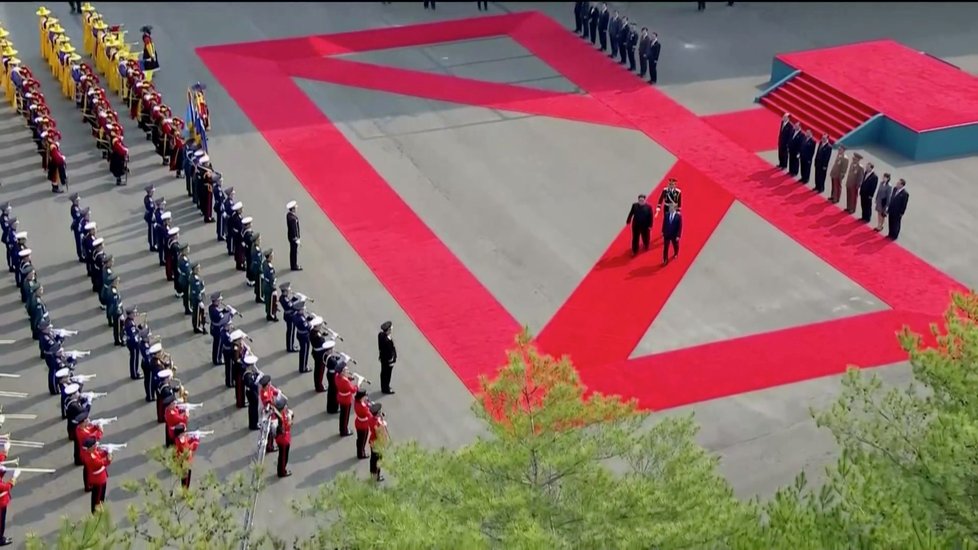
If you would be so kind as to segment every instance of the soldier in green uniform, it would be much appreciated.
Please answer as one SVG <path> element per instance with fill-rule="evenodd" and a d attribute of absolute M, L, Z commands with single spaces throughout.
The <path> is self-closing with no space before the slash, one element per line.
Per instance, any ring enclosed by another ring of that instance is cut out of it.
<path fill-rule="evenodd" d="M 119 277 L 110 271 L 107 277 L 103 282 L 102 288 L 99 294 L 99 302 L 103 305 L 106 312 L 106 317 L 108 326 L 112 327 L 112 318 L 109 312 L 110 301 L 112 292 L 111 293 L 113 282 Z M 116 287 L 116 292 L 118 292 L 118 287 Z"/>
<path fill-rule="evenodd" d="M 29 312 L 31 307 L 31 302 L 36 291 L 40 286 L 35 269 L 31 266 L 27 272 L 21 284 L 21 297 L 22 301 L 25 305 L 26 310 Z"/>
<path fill-rule="evenodd" d="M 30 316 L 32 335 L 33 339 L 37 340 L 40 336 L 40 323 L 49 319 L 49 314 L 46 306 L 43 301 L 43 287 L 39 287 L 35 294 L 33 306 L 30 310 Z"/>
<path fill-rule="evenodd" d="M 279 320 L 274 311 L 274 307 L 277 303 L 273 294 L 277 284 L 275 268 L 273 264 L 273 249 L 268 249 L 264 255 L 264 263 L 262 275 L 262 287 L 261 294 L 264 300 L 265 305 L 266 319 L 270 321 L 277 321 Z"/>
<path fill-rule="evenodd" d="M 192 266 L 189 256 L 189 245 L 183 244 L 180 250 L 177 263 L 177 269 L 176 280 L 178 289 L 177 292 L 182 298 L 183 304 L 185 311 L 185 315 L 193 314 L 189 306 L 189 284 L 191 276 Z"/>
<path fill-rule="evenodd" d="M 263 293 L 262 288 L 263 276 L 265 268 L 264 263 L 264 256 L 261 247 L 261 241 L 260 234 L 256 232 L 253 236 L 252 241 L 252 246 L 249 252 L 249 277 L 254 283 L 255 299 L 256 303 L 262 303 L 262 299 Z"/>
<path fill-rule="evenodd" d="M 37 308 L 37 303 L 41 298 L 43 294 L 43 287 L 38 283 L 36 287 L 29 297 L 26 306 L 27 313 L 31 318 L 33 315 L 33 311 Z M 36 271 L 31 273 L 35 273 L 32 277 L 36 283 Z"/>
<path fill-rule="evenodd" d="M 110 283 L 108 284 L 106 313 L 113 332 L 114 345 L 119 346 L 125 345 L 122 332 L 122 318 L 124 311 L 124 307 L 121 294 L 119 292 L 119 277 L 114 274 L 110 274 Z"/>
<path fill-rule="evenodd" d="M 202 303 L 205 293 L 205 284 L 200 274 L 200 263 L 194 263 L 191 268 L 191 277 L 189 291 L 192 314 L 192 324 L 194 333 L 206 334 L 204 313 Z"/>

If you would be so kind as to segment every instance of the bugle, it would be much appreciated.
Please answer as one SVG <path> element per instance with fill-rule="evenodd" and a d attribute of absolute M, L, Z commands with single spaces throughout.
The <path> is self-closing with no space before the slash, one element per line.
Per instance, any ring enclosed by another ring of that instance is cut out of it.
<path fill-rule="evenodd" d="M 0 413 L 0 427 L 8 420 L 35 420 L 38 416 L 34 414 L 8 414 Z"/>
<path fill-rule="evenodd" d="M 0 378 L 20 378 L 21 376 L 20 374 L 16 374 L 0 373 Z"/>
<path fill-rule="evenodd" d="M 109 443 L 107 444 L 99 443 L 99 447 L 103 448 L 109 453 L 113 453 L 119 450 L 127 448 L 127 443 L 119 444 L 113 444 Z"/>
<path fill-rule="evenodd" d="M 195 430 L 186 434 L 190 436 L 197 439 L 201 439 L 207 436 L 215 434 L 213 430 L 206 430 L 208 431 L 200 430 Z"/>
<path fill-rule="evenodd" d="M 175 406 L 182 410 L 187 411 L 191 411 L 203 407 L 203 403 L 176 403 Z"/>
<path fill-rule="evenodd" d="M 339 354 L 342 360 L 348 364 L 356 365 L 357 361 L 352 358 L 352 357 L 345 353 L 341 353 Z"/>
<path fill-rule="evenodd" d="M 113 417 L 109 418 L 100 418 L 89 421 L 94 425 L 100 428 L 118 420 L 118 417 Z"/>
<path fill-rule="evenodd" d="M 236 316 L 240 318 L 243 317 L 239 311 L 232 306 L 227 304 L 225 304 L 225 308 L 234 316 Z"/>
<path fill-rule="evenodd" d="M 19 467 L 14 469 L 14 472 L 31 473 L 38 473 L 51 474 L 56 473 L 56 469 L 46 468 L 21 468 Z"/>
<path fill-rule="evenodd" d="M 362 375 L 352 371 L 351 375 L 355 380 L 357 386 L 362 386 L 365 382 L 367 385 L 371 385 L 371 381 Z"/>
<path fill-rule="evenodd" d="M 65 338 L 63 337 L 67 337 L 74 336 L 78 334 L 78 330 L 60 329 L 54 329 L 53 332 L 55 336 Z"/>
<path fill-rule="evenodd" d="M 0 397 L 15 398 L 26 398 L 30 394 L 23 392 L 0 391 Z"/>
<path fill-rule="evenodd" d="M 13 459 L 0 462 L 0 465 L 6 466 L 10 466 L 11 465 L 15 466 L 19 464 L 19 457 Z"/>
<path fill-rule="evenodd" d="M 333 330 L 327 327 L 322 327 L 328 334 L 331 339 L 338 342 L 343 342 L 344 340 L 340 334 Z"/>
<path fill-rule="evenodd" d="M 10 439 L 10 435 L 8 434 L 6 435 L 0 435 L 0 442 L 4 442 L 8 443 L 13 447 L 38 448 L 43 448 L 44 444 L 43 442 L 28 441 L 22 440 L 18 440 Z"/>
<path fill-rule="evenodd" d="M 77 383 L 83 383 L 96 378 L 97 374 L 77 374 L 79 375 L 74 375 L 70 377 L 71 381 Z"/>
<path fill-rule="evenodd" d="M 91 351 L 70 350 L 65 352 L 65 354 L 68 358 L 76 360 L 80 358 L 89 356 L 91 353 Z"/>
<path fill-rule="evenodd" d="M 89 401 L 93 401 L 103 397 L 107 396 L 107 392 L 85 392 L 81 394 L 81 397 Z"/>
<path fill-rule="evenodd" d="M 310 303 L 315 303 L 315 300 L 301 293 L 297 292 L 294 294 L 302 301 L 306 301 Z"/>

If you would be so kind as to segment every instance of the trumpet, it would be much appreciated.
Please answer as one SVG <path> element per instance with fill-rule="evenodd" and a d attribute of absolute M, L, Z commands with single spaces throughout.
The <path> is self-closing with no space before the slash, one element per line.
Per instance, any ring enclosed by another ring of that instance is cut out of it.
<path fill-rule="evenodd" d="M 10 439 L 10 433 L 5 435 L 0 435 L 0 441 L 7 443 L 13 447 L 38 448 L 43 448 L 45 443 L 41 442 Z"/>
<path fill-rule="evenodd" d="M 94 425 L 100 428 L 118 420 L 118 417 L 113 417 L 109 418 L 101 418 L 89 421 Z"/>
<path fill-rule="evenodd" d="M 104 449 L 110 454 L 127 447 L 127 443 L 119 444 L 104 444 L 100 443 L 99 446 Z"/>
<path fill-rule="evenodd" d="M 333 330 L 327 327 L 323 326 L 323 330 L 325 330 L 331 339 L 338 342 L 343 342 L 344 340 L 340 334 Z"/>
<path fill-rule="evenodd" d="M 80 396 L 90 402 L 106 396 L 107 396 L 107 392 L 84 392 Z"/>
<path fill-rule="evenodd" d="M 0 427 L 8 420 L 35 420 L 38 416 L 34 414 L 8 414 L 0 413 Z"/>
<path fill-rule="evenodd" d="M 0 397 L 15 398 L 25 398 L 29 396 L 29 394 L 22 392 L 0 391 Z"/>
<path fill-rule="evenodd" d="M 203 403 L 176 403 L 175 406 L 182 410 L 187 411 L 191 411 L 203 407 Z"/>
<path fill-rule="evenodd" d="M 61 329 L 53 329 L 54 336 L 63 338 L 78 335 L 78 330 Z"/>
<path fill-rule="evenodd" d="M 20 473 L 40 473 L 51 474 L 56 473 L 56 469 L 44 468 L 18 468 L 20 467 L 14 469 L 14 475 L 16 476 Z"/>
<path fill-rule="evenodd" d="M 0 373 L 0 378 L 20 378 L 21 376 L 20 374 L 16 374 Z"/>
<path fill-rule="evenodd" d="M 97 374 L 77 374 L 79 375 L 74 375 L 70 377 L 71 381 L 77 383 L 83 383 L 95 378 L 96 378 Z"/>
<path fill-rule="evenodd" d="M 234 316 L 241 318 L 243 317 L 239 311 L 232 306 L 227 304 L 225 304 L 225 308 Z"/>
<path fill-rule="evenodd" d="M 202 439 L 202 438 L 213 434 L 214 432 L 213 430 L 209 430 L 205 431 L 201 430 L 195 430 L 186 434 L 189 436 L 198 439 Z"/>
<path fill-rule="evenodd" d="M 19 457 L 13 459 L 0 462 L 0 465 L 6 466 L 10 466 L 11 465 L 15 466 L 19 464 Z"/>
<path fill-rule="evenodd" d="M 341 353 L 339 354 L 342 360 L 349 364 L 357 365 L 355 364 L 357 364 L 356 360 L 355 360 L 347 354 L 345 353 Z"/>
<path fill-rule="evenodd" d="M 367 379 L 359 373 L 354 372 L 350 373 L 350 377 L 355 380 L 357 386 L 360 386 L 364 384 L 371 385 L 371 381 Z"/>
<path fill-rule="evenodd" d="M 71 359 L 76 360 L 80 358 L 89 356 L 92 353 L 89 351 L 69 350 L 71 351 L 64 352 L 66 356 Z"/>
<path fill-rule="evenodd" d="M 298 292 L 294 292 L 295 296 L 299 298 L 300 301 L 306 301 L 310 303 L 315 303 L 314 299 L 308 297 L 308 296 Z"/>

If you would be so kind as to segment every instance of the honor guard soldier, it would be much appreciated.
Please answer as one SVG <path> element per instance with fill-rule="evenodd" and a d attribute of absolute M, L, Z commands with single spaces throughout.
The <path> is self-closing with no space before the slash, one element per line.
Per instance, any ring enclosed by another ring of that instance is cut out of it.
<path fill-rule="evenodd" d="M 246 234 L 250 232 L 251 216 L 242 216 L 242 207 L 233 212 L 231 222 L 232 237 L 234 241 L 234 254 L 236 269 L 240 271 L 246 271 L 247 266 L 248 252 L 247 244 L 251 244 L 246 240 Z M 238 202 L 235 206 L 242 203 Z"/>
<path fill-rule="evenodd" d="M 91 404 L 79 395 L 79 386 L 76 384 L 70 384 L 65 387 L 65 393 L 68 394 L 68 401 L 65 407 L 66 419 L 66 429 L 69 440 L 75 443 L 75 437 L 78 424 L 78 419 L 90 412 Z M 79 448 L 75 445 L 74 452 L 74 461 L 75 465 L 81 465 L 81 458 L 79 452 Z"/>
<path fill-rule="evenodd" d="M 166 266 L 166 259 L 169 253 L 169 232 L 172 227 L 172 213 L 164 209 L 166 205 L 165 199 L 160 199 L 156 204 L 153 226 L 155 249 L 158 255 L 159 264 L 162 268 Z"/>
<path fill-rule="evenodd" d="M 199 446 L 199 436 L 187 432 L 187 426 L 184 424 L 179 424 L 174 427 L 174 438 L 175 456 L 182 467 L 186 468 L 185 472 L 181 480 L 181 484 L 185 489 L 189 489 L 191 480 L 191 469 L 193 457 Z"/>
<path fill-rule="evenodd" d="M 224 209 L 227 196 L 222 184 L 222 180 L 218 179 L 215 183 L 214 187 L 213 204 L 216 229 L 216 236 L 218 241 L 223 241 L 225 237 L 227 214 Z"/>
<path fill-rule="evenodd" d="M 244 380 L 244 376 L 245 372 L 249 367 L 257 369 L 258 357 L 250 353 L 245 353 L 241 359 L 235 362 L 233 369 L 233 379 L 235 390 L 235 400 L 236 408 L 240 409 L 246 407 L 246 390 Z"/>
<path fill-rule="evenodd" d="M 256 303 L 261 303 L 261 278 L 263 271 L 263 257 L 262 253 L 260 233 L 254 232 L 249 223 L 245 224 L 245 228 L 242 237 L 242 241 L 246 251 L 246 283 L 253 288 Z"/>
<path fill-rule="evenodd" d="M 112 327 L 114 341 L 114 345 L 119 346 L 124 346 L 122 326 L 123 308 L 123 304 L 121 296 L 118 291 L 119 278 L 113 274 L 109 288 L 107 300 L 106 311 L 107 317 Z"/>
<path fill-rule="evenodd" d="M 98 443 L 93 437 L 83 442 L 86 451 L 82 455 L 84 463 L 89 472 L 88 484 L 91 488 L 91 508 L 92 514 L 95 514 L 104 501 L 107 490 L 108 473 L 107 469 L 112 460 L 111 455 L 108 450 L 98 445 Z"/>
<path fill-rule="evenodd" d="M 234 206 L 238 204 L 235 198 L 233 187 L 228 187 L 225 191 L 225 201 L 222 208 L 224 219 L 224 232 L 223 239 L 226 245 L 227 253 L 229 256 L 233 255 L 233 235 L 231 231 L 231 221 L 234 217 Z"/>
<path fill-rule="evenodd" d="M 374 419 L 370 409 L 371 403 L 366 397 L 366 390 L 358 389 L 355 395 L 354 408 L 354 425 L 356 433 L 356 442 L 357 458 L 361 460 L 369 457 L 366 448 L 371 426 Z"/>
<path fill-rule="evenodd" d="M 681 190 L 677 187 L 675 178 L 670 178 L 666 188 L 661 191 L 656 208 L 656 214 L 662 211 L 663 205 L 667 206 L 675 206 L 676 210 L 680 212 L 682 205 L 682 197 Z"/>
<path fill-rule="evenodd" d="M 82 242 L 83 258 L 86 265 L 86 273 L 91 279 L 92 275 L 92 265 L 93 257 L 96 247 L 96 241 L 99 241 L 99 244 L 103 243 L 97 235 L 97 224 L 94 222 L 90 222 L 85 226 L 86 234 L 83 238 Z"/>
<path fill-rule="evenodd" d="M 287 205 L 287 230 L 290 247 L 290 269 L 294 271 L 301 271 L 302 267 L 298 262 L 298 250 L 301 244 L 300 237 L 300 226 L 298 217 L 296 213 L 296 209 L 297 205 L 296 201 L 290 201 Z"/>
<path fill-rule="evenodd" d="M 140 367 L 142 371 L 142 375 L 147 403 L 152 401 L 150 389 L 152 372 L 152 355 L 149 351 L 153 348 L 154 342 L 152 341 L 153 337 L 149 327 L 144 327 L 139 333 Z"/>
<path fill-rule="evenodd" d="M 18 251 L 18 258 L 19 262 L 15 274 L 15 282 L 19 288 L 22 284 L 24 275 L 32 265 L 31 255 L 32 251 L 30 248 L 23 248 Z"/>
<path fill-rule="evenodd" d="M 34 299 L 40 286 L 40 284 L 37 278 L 37 274 L 32 265 L 21 282 L 21 299 L 24 304 L 27 311 L 30 312 L 34 304 Z"/>
<path fill-rule="evenodd" d="M 327 414 L 337 414 L 340 410 L 338 399 L 338 389 L 336 377 L 341 363 L 345 363 L 346 361 L 344 354 L 332 352 L 326 357 L 327 402 L 326 409 Z"/>
<path fill-rule="evenodd" d="M 289 282 L 284 282 L 279 287 L 279 302 L 286 327 L 286 349 L 287 353 L 296 351 L 295 346 L 295 341 L 294 304 L 299 298 L 291 294 L 291 286 Z"/>
<path fill-rule="evenodd" d="M 130 307 L 125 309 L 125 319 L 123 323 L 123 333 L 125 340 L 125 344 L 129 353 L 129 374 L 131 379 L 135 380 L 140 378 L 139 367 L 139 344 L 138 325 L 136 319 L 139 310 L 135 307 Z"/>
<path fill-rule="evenodd" d="M 189 294 L 190 310 L 193 312 L 192 317 L 192 325 L 194 333 L 206 334 L 206 319 L 203 301 L 205 298 L 205 284 L 200 274 L 200 263 L 194 263 L 191 267 Z"/>
<path fill-rule="evenodd" d="M 144 188 L 145 194 L 143 199 L 144 209 L 144 221 L 147 226 L 147 240 L 150 251 L 156 251 L 157 247 L 156 232 L 155 234 L 154 225 L 156 210 L 156 204 L 153 197 L 155 190 L 154 185 L 150 185 Z"/>
<path fill-rule="evenodd" d="M 81 460 L 83 443 L 93 438 L 98 443 L 103 437 L 104 433 L 101 427 L 91 422 L 89 416 L 90 412 L 85 412 L 76 419 L 77 425 L 76 429 L 75 444 L 77 451 L 77 455 Z M 83 484 L 86 492 L 90 492 L 92 488 L 90 484 L 90 473 L 87 466 L 82 459 L 81 464 L 83 467 Z"/>
<path fill-rule="evenodd" d="M 167 231 L 165 254 L 164 255 L 166 280 L 174 282 L 175 292 L 179 298 L 179 294 L 177 286 L 176 267 L 182 245 L 179 241 L 180 227 L 170 227 Z"/>
<path fill-rule="evenodd" d="M 60 393 L 60 404 L 61 420 L 67 420 L 66 406 L 71 396 L 65 391 L 69 385 L 75 383 L 71 381 L 72 369 L 66 366 L 63 366 L 55 372 L 56 385 L 59 389 Z M 82 384 L 77 384 L 80 388 Z"/>
<path fill-rule="evenodd" d="M 143 363 L 145 399 L 147 403 L 156 400 L 156 387 L 157 375 L 161 368 L 159 367 L 160 357 L 163 350 L 162 344 L 158 342 L 150 345 L 148 349 L 148 361 Z"/>
<path fill-rule="evenodd" d="M 85 233 L 84 226 L 89 223 L 91 223 L 91 210 L 88 206 L 81 210 L 79 219 L 71 227 L 73 233 L 78 261 L 84 264 L 84 251 L 82 245 L 84 234 Z"/>
<path fill-rule="evenodd" d="M 349 419 L 354 399 L 355 393 L 359 390 L 358 386 L 346 372 L 346 369 L 348 360 L 341 360 L 337 365 L 337 371 L 335 377 L 337 392 L 337 400 L 339 404 L 340 411 L 339 420 L 339 433 L 342 438 L 353 434 L 349 431 Z"/>
<path fill-rule="evenodd" d="M 159 381 L 156 403 L 157 423 L 166 423 L 165 413 L 167 408 L 165 404 L 170 396 L 177 396 L 177 389 L 172 382 L 173 371 L 169 369 L 162 369 L 156 374 Z"/>
<path fill-rule="evenodd" d="M 222 296 L 220 292 L 211 294 L 211 304 L 208 309 L 208 316 L 210 323 L 210 334 L 212 337 L 212 364 L 216 366 L 222 364 L 221 351 L 222 353 L 221 338 L 221 334 L 222 328 L 231 320 L 231 314 L 225 310 L 222 304 Z"/>
<path fill-rule="evenodd" d="M 277 474 L 279 478 L 289 477 L 293 474 L 287 469 L 291 442 L 291 433 L 294 416 L 292 412 L 287 406 L 287 399 L 283 394 L 278 394 L 275 398 L 273 403 L 274 407 L 273 414 L 275 441 L 278 447 L 279 453 L 277 464 Z"/>
<path fill-rule="evenodd" d="M 380 403 L 373 403 L 371 406 L 371 412 L 373 416 L 373 420 L 371 424 L 369 439 L 371 449 L 370 460 L 370 473 L 374 475 L 377 482 L 382 482 L 384 480 L 379 463 L 382 457 L 379 451 L 389 439 L 386 420 L 381 412 L 382 407 Z"/>
<path fill-rule="evenodd" d="M 74 227 L 77 223 L 81 216 L 80 195 L 77 193 L 72 193 L 69 198 L 70 202 L 70 207 L 71 227 Z"/>
<path fill-rule="evenodd" d="M 262 300 L 265 305 L 266 320 L 271 321 L 278 322 L 276 297 L 275 296 L 275 291 L 277 283 L 275 268 L 273 264 L 273 249 L 268 249 L 264 255 L 263 270 L 261 284 L 261 292 Z"/>
<path fill-rule="evenodd" d="M 299 373 L 303 373 L 308 372 L 307 364 L 309 353 L 309 339 L 310 323 L 315 316 L 305 314 L 305 301 L 299 301 L 296 306 L 297 312 L 295 316 L 295 326 L 296 334 L 299 346 Z"/>
<path fill-rule="evenodd" d="M 11 490 L 16 484 L 20 471 L 15 469 L 13 474 L 8 482 L 4 478 L 7 471 L 6 466 L 0 465 L 0 546 L 7 546 L 13 543 L 13 540 L 5 535 L 6 529 L 7 508 L 8 508 L 11 498 L 10 494 Z"/>
<path fill-rule="evenodd" d="M 397 359 L 397 351 L 392 336 L 392 321 L 386 321 L 381 326 L 381 330 L 378 336 L 379 358 L 381 366 L 381 389 L 384 394 L 393 394 L 395 393 L 390 384 L 391 382 L 392 372 Z"/>
<path fill-rule="evenodd" d="M 252 366 L 246 370 L 242 378 L 243 383 L 245 390 L 245 394 L 247 401 L 249 430 L 259 430 L 260 412 L 259 406 L 260 404 L 260 387 L 258 381 L 260 376 L 258 371 Z"/>
<path fill-rule="evenodd" d="M 18 223 L 16 218 L 9 218 L 3 228 L 2 237 L 6 250 L 6 259 L 9 272 L 15 272 L 16 242 L 17 227 Z"/>
<path fill-rule="evenodd" d="M 34 301 L 34 306 L 30 313 L 31 326 L 33 339 L 40 340 L 43 331 L 45 327 L 50 327 L 50 317 L 46 305 L 42 299 L 43 291 L 43 287 L 39 287 L 35 294 Z"/>
<path fill-rule="evenodd" d="M 182 424 L 186 425 L 189 421 L 189 412 L 183 407 L 181 407 L 177 399 L 176 395 L 171 395 L 164 400 L 166 409 L 164 414 L 165 422 L 165 447 L 169 447 L 173 445 L 174 435 L 173 430 L 177 425 Z"/>
<path fill-rule="evenodd" d="M 102 272 L 106 256 L 104 248 L 104 240 L 100 237 L 93 242 L 94 248 L 92 254 L 90 277 L 92 285 L 92 290 L 97 296 L 101 296 L 103 285 Z M 100 309 L 105 309 L 105 305 L 100 302 Z"/>
<path fill-rule="evenodd" d="M 326 370 L 326 358 L 336 344 L 331 340 L 327 339 L 326 335 L 321 329 L 322 319 L 318 317 L 312 321 L 319 324 L 314 327 L 311 322 L 310 339 L 310 346 L 312 350 L 312 356 L 314 364 L 313 375 L 315 392 L 321 393 L 326 391 L 323 381 Z"/>
<path fill-rule="evenodd" d="M 175 289 L 177 294 L 182 300 L 185 315 L 190 315 L 193 313 L 190 308 L 189 301 L 189 290 L 192 268 L 192 263 L 189 257 L 189 245 L 185 243 L 181 246 L 177 266 L 177 275 L 175 281 Z"/>
<path fill-rule="evenodd" d="M 229 320 L 221 329 L 221 337 L 222 357 L 225 370 L 225 384 L 226 388 L 233 388 L 232 373 L 232 364 L 236 347 L 233 337 L 238 332 L 234 327 L 233 322 Z"/>

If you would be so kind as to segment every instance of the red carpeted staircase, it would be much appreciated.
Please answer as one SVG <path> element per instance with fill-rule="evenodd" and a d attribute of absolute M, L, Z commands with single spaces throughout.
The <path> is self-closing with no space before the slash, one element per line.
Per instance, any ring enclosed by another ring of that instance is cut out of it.
<path fill-rule="evenodd" d="M 793 119 L 797 119 L 805 129 L 811 129 L 817 137 L 826 132 L 833 143 L 877 114 L 877 112 L 843 93 L 801 72 L 761 98 L 760 103 L 780 115 L 786 112 L 791 114 Z"/>

